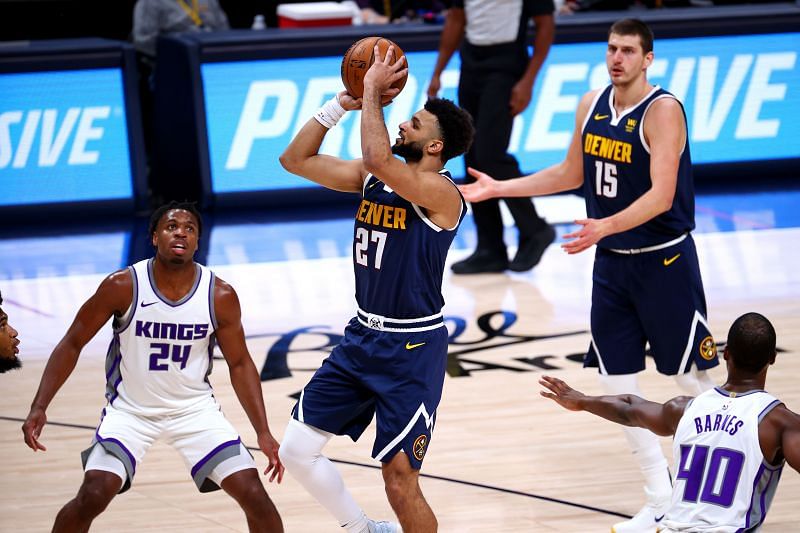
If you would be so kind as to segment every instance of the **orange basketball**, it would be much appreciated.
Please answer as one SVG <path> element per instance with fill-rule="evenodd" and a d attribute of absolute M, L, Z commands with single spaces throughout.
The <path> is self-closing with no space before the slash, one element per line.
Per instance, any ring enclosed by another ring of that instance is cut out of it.
<path fill-rule="evenodd" d="M 374 36 L 364 38 L 354 43 L 343 56 L 341 67 L 341 78 L 348 93 L 354 97 L 359 98 L 363 97 L 363 81 L 367 71 L 374 62 L 374 47 L 377 42 L 380 52 L 380 58 L 384 57 L 390 45 L 394 45 L 394 62 L 405 55 L 402 50 L 395 42 L 381 37 Z M 402 90 L 407 80 L 407 75 L 394 83 L 392 87 Z"/>

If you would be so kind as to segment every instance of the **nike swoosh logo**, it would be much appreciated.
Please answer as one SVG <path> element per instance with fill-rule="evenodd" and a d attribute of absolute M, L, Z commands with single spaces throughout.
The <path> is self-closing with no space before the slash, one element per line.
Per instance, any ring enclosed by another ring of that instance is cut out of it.
<path fill-rule="evenodd" d="M 141 307 L 147 307 L 155 304 L 159 302 L 156 301 L 154 302 L 147 303 L 141 302 Z"/>
<path fill-rule="evenodd" d="M 673 257 L 668 259 L 666 258 L 664 258 L 663 263 L 664 266 L 668 266 L 672 264 L 673 262 L 679 258 L 681 254 L 679 254 L 681 253 L 677 254 Z"/>
<path fill-rule="evenodd" d="M 594 120 L 603 120 L 609 117 L 609 115 L 601 115 L 598 113 L 597 112 L 594 116 Z"/>
<path fill-rule="evenodd" d="M 408 341 L 405 347 L 407 350 L 411 350 L 415 348 L 419 347 L 427 343 L 425 343 L 425 342 L 413 344 L 409 342 Z"/>
<path fill-rule="evenodd" d="M 661 515 L 660 517 L 655 517 L 655 522 L 659 522 L 663 519 L 665 515 Z"/>

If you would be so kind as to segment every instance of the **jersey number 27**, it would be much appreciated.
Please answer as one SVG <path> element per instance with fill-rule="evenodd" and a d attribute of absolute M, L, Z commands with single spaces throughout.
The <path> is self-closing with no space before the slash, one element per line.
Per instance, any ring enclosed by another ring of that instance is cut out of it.
<path fill-rule="evenodd" d="M 381 266 L 382 257 L 388 233 L 375 230 L 368 230 L 359 226 L 356 230 L 354 249 L 355 259 L 357 263 L 364 266 L 368 266 L 368 256 L 367 251 L 371 242 L 376 244 L 374 268 L 379 270 Z"/>

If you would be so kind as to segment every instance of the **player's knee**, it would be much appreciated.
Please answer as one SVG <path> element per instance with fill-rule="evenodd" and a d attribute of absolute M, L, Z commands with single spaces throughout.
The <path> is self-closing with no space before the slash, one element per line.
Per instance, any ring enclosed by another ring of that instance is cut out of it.
<path fill-rule="evenodd" d="M 329 439 L 330 435 L 314 429 L 292 419 L 287 426 L 279 451 L 279 456 L 283 465 L 290 471 L 310 467 L 321 455 L 322 449 Z"/>
<path fill-rule="evenodd" d="M 611 394 L 615 395 L 624 394 L 635 394 L 641 396 L 641 392 L 638 383 L 638 378 L 636 373 L 630 374 L 622 374 L 616 375 L 598 374 L 599 382 L 603 390 L 607 394 Z"/>
<path fill-rule="evenodd" d="M 394 459 L 383 467 L 382 471 L 385 487 L 387 494 L 390 498 L 398 498 L 406 495 L 417 487 L 418 472 L 411 467 L 405 455 L 401 453 Z"/>
<path fill-rule="evenodd" d="M 269 498 L 264 488 L 259 479 L 255 479 L 243 484 L 239 492 L 238 499 L 244 508 L 248 508 L 261 510 L 265 509 L 269 502 Z"/>
<path fill-rule="evenodd" d="M 103 483 L 99 481 L 88 481 L 82 485 L 76 497 L 76 501 L 81 514 L 85 516 L 96 516 L 103 512 L 111 501 L 117 492 L 107 483 Z"/>
<path fill-rule="evenodd" d="M 715 385 L 706 371 L 700 371 L 692 370 L 682 374 L 678 374 L 674 376 L 679 387 L 692 396 L 697 396 L 710 389 Z"/>
<path fill-rule="evenodd" d="M 279 455 L 281 462 L 287 469 L 291 470 L 300 467 L 302 464 L 310 462 L 310 458 L 300 447 L 290 440 L 282 442 L 279 451 Z"/>

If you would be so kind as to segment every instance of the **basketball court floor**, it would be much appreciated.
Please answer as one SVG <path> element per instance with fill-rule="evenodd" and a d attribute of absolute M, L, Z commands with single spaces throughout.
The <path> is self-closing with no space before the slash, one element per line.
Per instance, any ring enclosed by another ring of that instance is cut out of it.
<path fill-rule="evenodd" d="M 569 257 L 554 243 L 533 272 L 466 276 L 445 275 L 444 292 L 451 338 L 447 380 L 434 434 L 423 468 L 422 488 L 439 519 L 441 532 L 607 532 L 613 523 L 635 513 L 643 503 L 642 480 L 619 427 L 584 413 L 567 412 L 538 395 L 537 378 L 544 373 L 559 377 L 587 393 L 600 393 L 595 371 L 581 368 L 581 357 L 587 347 L 593 251 Z M 82 478 L 79 453 L 89 445 L 104 402 L 103 361 L 111 331 L 108 326 L 85 348 L 75 371 L 48 409 L 48 422 L 41 439 L 48 451 L 34 453 L 23 444 L 21 428 L 49 353 L 68 327 L 76 311 L 105 275 L 148 253 L 145 225 L 116 223 L 88 228 L 5 231 L 0 242 L 0 285 L 11 322 L 19 331 L 24 369 L 0 376 L 0 446 L 0 531 L 47 532 L 59 508 L 75 494 Z M 280 439 L 296 395 L 340 336 L 355 307 L 350 249 L 352 219 L 337 212 L 295 216 L 249 216 L 208 218 L 201 259 L 238 290 L 250 352 L 260 373 L 272 432 Z M 722 346 L 731 321 L 746 311 L 760 311 L 776 325 L 780 352 L 766 387 L 796 411 L 800 410 L 800 268 L 800 191 L 788 182 L 783 190 L 698 194 L 696 239 L 709 308 L 709 322 L 716 341 Z M 132 489 L 116 499 L 94 524 L 94 531 L 246 532 L 245 518 L 234 502 L 222 493 L 198 494 L 177 452 L 156 443 L 139 468 Z M 333 439 L 326 451 L 369 516 L 382 520 L 392 516 L 383 491 L 378 463 L 370 458 L 373 432 L 368 431 L 357 444 L 344 437 Z M 288 474 L 280 486 L 267 486 L 289 532 L 341 532 L 334 520 Z M 787 466 L 763 532 L 797 531 L 800 476 Z M 252 448 L 256 439 L 231 387 L 224 360 L 217 354 L 211 380 L 224 411 Z M 537 200 L 540 211 L 564 233 L 571 230 L 571 221 L 582 216 L 582 200 L 571 195 Z M 656 373 L 651 364 L 640 380 L 645 397 L 663 401 L 679 393 L 673 381 Z M 447 264 L 467 256 L 474 246 L 475 230 L 468 216 L 451 251 Z M 725 370 L 718 366 L 711 374 L 721 384 Z M 515 242 L 515 229 L 508 228 L 507 242 Z M 661 439 L 669 458 L 671 440 Z M 260 467 L 267 461 L 254 449 Z"/>

